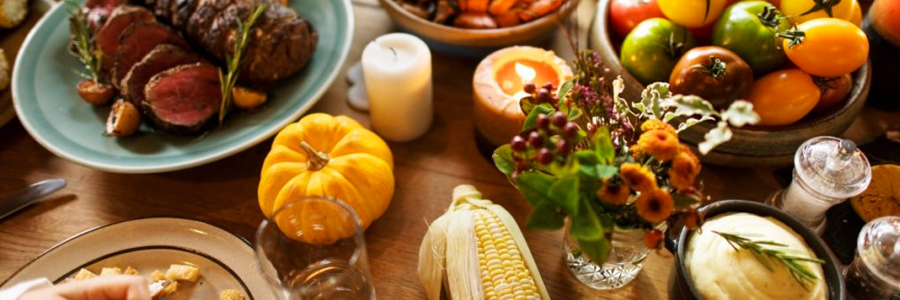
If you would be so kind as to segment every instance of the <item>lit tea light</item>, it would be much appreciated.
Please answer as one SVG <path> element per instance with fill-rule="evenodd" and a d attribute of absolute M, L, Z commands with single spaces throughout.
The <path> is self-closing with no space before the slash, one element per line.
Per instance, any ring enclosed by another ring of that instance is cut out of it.
<path fill-rule="evenodd" d="M 525 84 L 533 83 L 539 88 L 546 83 L 551 83 L 555 88 L 572 77 L 572 71 L 561 58 L 557 57 L 554 52 L 527 46 L 515 46 L 496 51 L 481 61 L 476 70 L 473 80 L 473 85 L 475 101 L 474 106 L 474 115 L 477 130 L 487 141 L 494 145 L 500 145 L 508 143 L 510 139 L 521 131 L 525 117 L 519 105 L 519 99 L 529 95 L 523 91 Z"/>

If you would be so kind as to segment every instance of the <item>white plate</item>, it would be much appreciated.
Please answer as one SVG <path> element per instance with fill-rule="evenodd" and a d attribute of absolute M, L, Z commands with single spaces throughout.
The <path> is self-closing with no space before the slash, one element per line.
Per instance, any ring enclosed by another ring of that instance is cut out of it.
<path fill-rule="evenodd" d="M 247 241 L 218 227 L 198 221 L 176 218 L 149 218 L 121 222 L 92 229 L 74 236 L 49 249 L 9 278 L 0 288 L 4 288 L 29 279 L 44 277 L 55 283 L 61 282 L 84 267 L 98 274 L 103 267 L 133 267 L 147 277 L 155 270 L 165 271 L 173 263 L 197 265 L 201 270 L 201 279 L 196 283 L 178 291 L 179 299 L 218 299 L 218 292 L 225 289 L 235 289 L 242 292 L 249 299 L 275 299 L 270 286 L 255 263 L 255 252 Z"/>

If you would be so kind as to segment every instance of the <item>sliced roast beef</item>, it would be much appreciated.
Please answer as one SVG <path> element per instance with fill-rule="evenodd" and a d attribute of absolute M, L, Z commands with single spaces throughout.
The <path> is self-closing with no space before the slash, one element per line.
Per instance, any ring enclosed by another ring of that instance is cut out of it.
<path fill-rule="evenodd" d="M 132 67 L 157 46 L 161 44 L 170 44 L 185 48 L 189 48 L 187 42 L 177 33 L 167 26 L 159 23 L 145 23 L 135 23 L 127 27 L 120 37 L 113 70 L 112 81 L 115 86 L 120 87 L 121 80 L 125 77 Z"/>
<path fill-rule="evenodd" d="M 285 6 L 276 0 L 167 0 L 176 2 L 183 1 L 185 5 L 177 4 L 167 12 L 155 10 L 156 15 L 173 21 L 178 29 L 197 46 L 220 62 L 224 61 L 227 53 L 231 53 L 233 49 L 237 20 L 246 20 L 259 3 L 266 5 L 266 11 L 257 21 L 251 34 L 251 38 L 241 70 L 241 80 L 247 83 L 271 83 L 297 72 L 306 66 L 314 53 L 317 42 L 317 34 L 310 24 L 295 13 L 292 9 Z M 186 20 L 179 14 L 190 15 Z"/>
<path fill-rule="evenodd" d="M 133 103 L 139 107 L 145 99 L 145 87 L 152 77 L 157 74 L 177 66 L 196 63 L 202 60 L 200 56 L 177 46 L 166 44 L 157 46 L 150 52 L 139 62 L 133 66 L 121 82 L 121 92 L 125 99 Z"/>
<path fill-rule="evenodd" d="M 94 32 L 100 29 L 115 8 L 126 3 L 126 0 L 87 0 L 84 5 L 85 12 L 87 13 L 89 25 Z"/>
<path fill-rule="evenodd" d="M 103 61 L 104 69 L 108 70 L 112 67 L 119 44 L 119 37 L 128 26 L 134 23 L 141 22 L 155 22 L 155 18 L 152 12 L 142 7 L 127 5 L 123 5 L 114 9 L 108 19 L 95 36 L 95 43 L 103 55 Z"/>
<path fill-rule="evenodd" d="M 222 98 L 218 70 L 215 66 L 203 63 L 184 65 L 173 68 L 153 76 L 145 88 L 146 99 L 142 104 L 146 113 L 157 127 L 172 133 L 189 135 L 199 133 L 212 120 L 217 117 Z"/>

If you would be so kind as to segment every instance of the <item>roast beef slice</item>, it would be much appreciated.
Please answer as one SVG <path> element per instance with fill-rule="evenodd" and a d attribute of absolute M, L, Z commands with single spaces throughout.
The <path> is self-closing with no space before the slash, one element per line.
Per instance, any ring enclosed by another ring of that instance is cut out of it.
<path fill-rule="evenodd" d="M 145 88 L 146 99 L 142 104 L 146 113 L 157 127 L 172 133 L 189 135 L 200 133 L 208 123 L 217 118 L 222 99 L 218 68 L 212 65 L 203 63 L 196 63 L 173 68 L 153 76 Z"/>
<path fill-rule="evenodd" d="M 170 44 L 184 48 L 189 49 L 187 42 L 177 33 L 167 26 L 159 23 L 148 23 L 135 23 L 127 27 L 120 37 L 113 70 L 112 82 L 117 87 L 121 87 L 118 83 L 125 77 L 132 67 L 157 46 L 161 44 Z"/>
<path fill-rule="evenodd" d="M 121 82 L 121 92 L 125 99 L 140 107 L 145 99 L 145 87 L 152 77 L 159 73 L 181 65 L 196 63 L 201 61 L 202 57 L 175 45 L 163 44 L 157 46 L 150 52 L 139 62 L 133 66 Z"/>

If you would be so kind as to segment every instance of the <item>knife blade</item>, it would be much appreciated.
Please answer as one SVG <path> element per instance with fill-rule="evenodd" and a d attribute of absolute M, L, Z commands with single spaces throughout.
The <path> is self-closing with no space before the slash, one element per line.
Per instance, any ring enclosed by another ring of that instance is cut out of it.
<path fill-rule="evenodd" d="M 66 186 L 66 180 L 59 178 L 42 181 L 34 184 L 13 194 L 0 198 L 0 220 L 34 203 L 39 202 L 42 198 L 59 190 Z"/>

